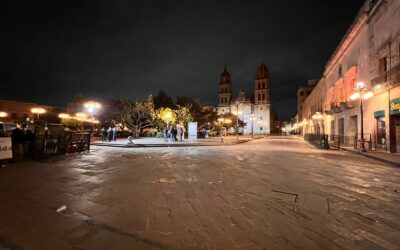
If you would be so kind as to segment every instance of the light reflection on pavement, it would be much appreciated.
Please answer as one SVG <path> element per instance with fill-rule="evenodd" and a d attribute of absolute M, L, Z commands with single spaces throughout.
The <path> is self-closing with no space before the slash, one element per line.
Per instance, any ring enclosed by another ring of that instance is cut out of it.
<path fill-rule="evenodd" d="M 122 148 L 94 147 L 90 154 L 74 155 L 41 162 L 20 163 L 0 170 L 0 194 L 3 201 L 0 205 L 0 245 L 37 249 L 144 249 L 204 248 L 209 249 L 285 249 L 378 248 L 397 249 L 400 243 L 400 186 L 399 182 L 400 170 L 360 156 L 336 151 L 326 151 L 313 148 L 298 138 L 290 137 L 271 137 L 233 146 L 158 148 Z M 55 209 L 64 204 L 68 206 L 65 214 L 55 213 Z"/>

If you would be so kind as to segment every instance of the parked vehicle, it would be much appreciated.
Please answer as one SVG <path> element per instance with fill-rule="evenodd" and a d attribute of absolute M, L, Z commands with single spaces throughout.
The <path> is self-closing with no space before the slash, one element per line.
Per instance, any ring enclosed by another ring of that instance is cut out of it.
<path fill-rule="evenodd" d="M 12 132 L 16 127 L 16 124 L 14 123 L 6 123 L 0 122 L 0 137 L 10 137 Z"/>

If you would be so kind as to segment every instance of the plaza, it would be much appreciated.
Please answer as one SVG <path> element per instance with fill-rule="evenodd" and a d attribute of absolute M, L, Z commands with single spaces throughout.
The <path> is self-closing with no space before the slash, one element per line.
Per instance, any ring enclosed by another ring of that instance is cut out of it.
<path fill-rule="evenodd" d="M 400 206 L 399 185 L 400 170 L 362 156 L 343 151 L 316 149 L 299 137 L 270 136 L 235 145 L 138 148 L 124 148 L 93 146 L 89 153 L 49 158 L 43 161 L 29 161 L 3 166 L 0 170 L 0 249 L 299 249 L 397 249 L 400 244 Z M 55 211 L 65 205 L 67 210 Z"/>

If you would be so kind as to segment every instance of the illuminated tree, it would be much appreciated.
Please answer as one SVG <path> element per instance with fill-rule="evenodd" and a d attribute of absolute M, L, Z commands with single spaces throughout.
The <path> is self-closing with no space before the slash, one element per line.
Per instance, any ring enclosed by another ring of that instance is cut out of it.
<path fill-rule="evenodd" d="M 156 111 L 157 115 L 156 115 L 158 119 L 164 122 L 167 126 L 170 124 L 175 124 L 176 120 L 176 115 L 174 111 L 170 108 L 166 107 L 168 108 L 161 108 Z"/>
<path fill-rule="evenodd" d="M 141 133 L 144 128 L 149 127 L 155 126 L 156 118 L 152 102 L 144 101 L 127 101 L 121 116 L 123 122 L 127 128 L 133 131 L 135 137 L 139 137 Z"/>

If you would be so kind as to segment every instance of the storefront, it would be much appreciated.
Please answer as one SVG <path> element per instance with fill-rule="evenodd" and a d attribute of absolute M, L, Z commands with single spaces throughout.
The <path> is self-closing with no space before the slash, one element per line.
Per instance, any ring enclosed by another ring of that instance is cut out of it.
<path fill-rule="evenodd" d="M 375 141 L 375 147 L 377 150 L 381 150 L 385 151 L 387 150 L 387 146 L 386 129 L 386 125 L 385 110 L 374 111 L 374 117 L 376 126 L 376 130 L 375 135 L 376 136 Z"/>
<path fill-rule="evenodd" d="M 400 153 L 400 98 L 390 99 L 390 152 L 393 153 Z"/>

